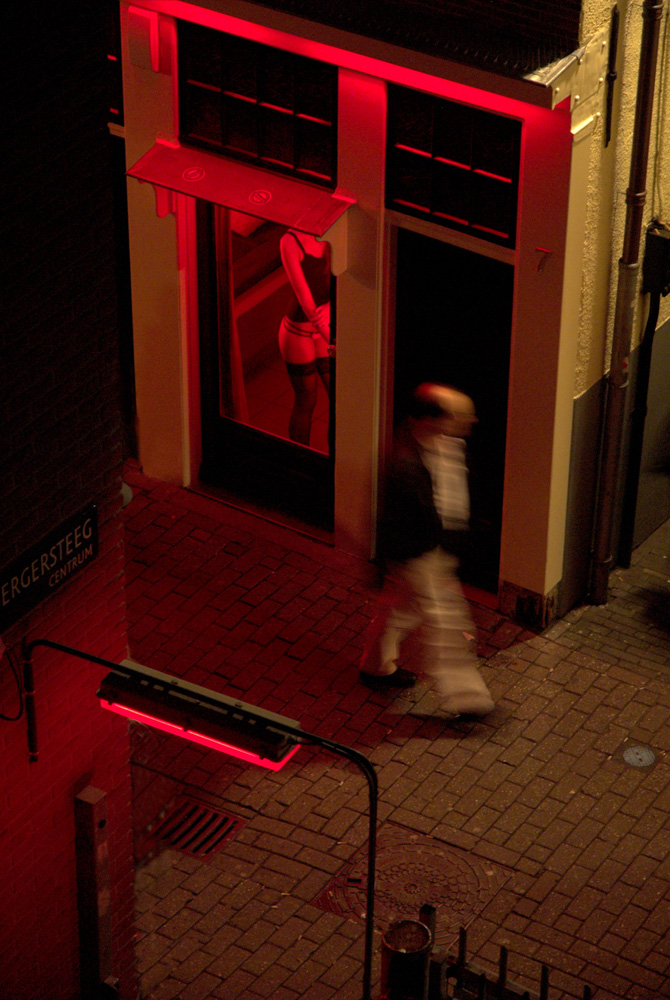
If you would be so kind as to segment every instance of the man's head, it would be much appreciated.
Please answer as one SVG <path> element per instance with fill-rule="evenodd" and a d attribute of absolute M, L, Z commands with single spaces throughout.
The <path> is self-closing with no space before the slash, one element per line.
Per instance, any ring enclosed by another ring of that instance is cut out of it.
<path fill-rule="evenodd" d="M 435 383 L 422 383 L 415 391 L 410 414 L 415 430 L 422 436 L 442 434 L 455 437 L 467 437 L 471 432 L 473 424 L 477 421 L 473 402 L 467 395 L 452 387 Z"/>

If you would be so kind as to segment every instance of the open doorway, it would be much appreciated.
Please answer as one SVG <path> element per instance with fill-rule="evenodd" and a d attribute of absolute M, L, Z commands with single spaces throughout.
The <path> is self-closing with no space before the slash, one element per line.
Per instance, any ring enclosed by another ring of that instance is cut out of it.
<path fill-rule="evenodd" d="M 394 424 L 404 417 L 413 389 L 424 380 L 451 384 L 473 397 L 479 420 L 468 445 L 471 495 L 471 550 L 461 570 L 465 582 L 495 595 L 498 589 L 511 331 L 513 298 L 513 265 L 401 228 L 398 232 L 394 390 Z"/>

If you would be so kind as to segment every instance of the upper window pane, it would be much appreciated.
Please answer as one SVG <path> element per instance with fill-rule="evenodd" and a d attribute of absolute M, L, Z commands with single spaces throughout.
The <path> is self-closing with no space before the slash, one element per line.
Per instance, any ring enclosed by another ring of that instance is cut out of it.
<path fill-rule="evenodd" d="M 473 168 L 484 171 L 511 181 L 515 180 L 518 169 L 519 146 L 517 137 L 514 130 L 509 128 L 509 120 L 504 118 L 488 114 L 479 128 L 475 129 L 473 140 Z"/>
<path fill-rule="evenodd" d="M 467 106 L 451 102 L 441 102 L 437 107 L 438 112 L 435 116 L 435 135 L 433 152 L 435 157 L 451 163 L 466 167 L 472 167 L 472 154 L 474 117 L 473 110 Z"/>
<path fill-rule="evenodd" d="M 330 129 L 328 124 L 306 118 L 299 118 L 296 124 L 295 138 L 296 142 L 295 152 L 297 172 L 318 183 L 327 181 L 331 165 L 328 153 Z"/>
<path fill-rule="evenodd" d="M 260 102 L 288 111 L 292 111 L 294 107 L 294 70 L 293 61 L 287 58 L 285 53 L 278 50 L 265 49 L 258 67 L 258 98 Z"/>
<path fill-rule="evenodd" d="M 296 56 L 293 61 L 294 67 L 295 99 L 295 113 L 299 116 L 310 117 L 334 126 L 337 106 L 337 75 L 332 66 Z"/>
<path fill-rule="evenodd" d="M 180 71 L 184 80 L 196 80 L 205 86 L 211 86 L 221 89 L 221 48 L 218 43 L 216 34 L 205 28 L 187 23 L 182 23 L 180 27 Z"/>
<path fill-rule="evenodd" d="M 392 112 L 390 106 L 389 127 L 391 140 L 394 146 L 409 148 L 428 153 L 432 153 L 433 129 L 432 103 L 421 93 L 401 88 L 389 87 L 389 102 L 393 97 Z"/>
<path fill-rule="evenodd" d="M 255 100 L 257 95 L 257 62 L 254 44 L 245 40 L 217 33 L 207 28 L 216 39 L 220 39 L 220 45 L 222 56 L 222 85 L 224 90 L 229 93 Z"/>
<path fill-rule="evenodd" d="M 220 107 L 220 113 L 223 126 L 222 131 L 222 148 L 231 153 L 237 153 L 256 158 L 258 154 L 258 142 L 257 115 L 255 105 L 234 98 L 225 93 L 223 102 Z"/>
<path fill-rule="evenodd" d="M 336 142 L 337 68 L 267 46 L 185 22 L 179 22 L 180 138 L 182 142 L 200 146 L 326 186 L 336 186 Z"/>
<path fill-rule="evenodd" d="M 293 120 L 290 113 L 272 108 L 264 108 L 261 120 L 261 140 L 260 155 L 261 159 L 269 163 L 291 168 L 295 165 Z"/>
<path fill-rule="evenodd" d="M 191 100 L 184 101 L 182 105 L 182 129 L 200 145 L 208 147 L 216 147 L 222 144 L 222 125 L 220 92 L 201 87 Z M 197 85 L 187 83 L 186 88 L 195 90 Z"/>
<path fill-rule="evenodd" d="M 416 215 L 503 245 L 514 246 L 521 134 L 521 123 L 516 120 L 420 92 L 389 85 L 386 205 L 409 214 Z"/>

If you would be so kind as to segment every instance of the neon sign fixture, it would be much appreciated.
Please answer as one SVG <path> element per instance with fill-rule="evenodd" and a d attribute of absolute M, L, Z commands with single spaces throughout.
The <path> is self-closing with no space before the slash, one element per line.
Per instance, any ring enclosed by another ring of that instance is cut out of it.
<path fill-rule="evenodd" d="M 36 647 L 46 647 L 107 668 L 109 672 L 101 683 L 98 695 L 104 708 L 125 716 L 276 771 L 291 757 L 302 744 L 314 745 L 346 758 L 358 767 L 366 779 L 369 795 L 368 875 L 367 881 L 363 970 L 363 1000 L 372 1000 L 372 963 L 374 928 L 374 900 L 376 865 L 376 838 L 378 803 L 378 782 L 374 765 L 355 749 L 301 729 L 298 722 L 175 678 L 127 659 L 119 664 L 98 656 L 51 640 L 38 638 L 22 644 L 24 705 L 27 725 L 29 760 L 36 763 L 39 755 L 38 749 L 33 668 L 33 652 Z M 197 720 L 198 729 L 191 729 L 191 721 Z M 220 739 L 223 734 L 236 742 Z M 145 710 L 152 705 L 157 712 Z M 211 729 L 211 735 L 200 730 Z"/>
<path fill-rule="evenodd" d="M 278 762 L 262 757 L 258 754 L 227 742 L 171 722 L 165 720 L 151 714 L 137 710 L 123 704 L 111 702 L 101 698 L 100 703 L 102 707 L 138 723 L 145 724 L 164 732 L 187 739 L 192 742 L 273 771 L 279 771 L 297 751 L 299 747 L 297 743 L 288 749 L 287 753 Z"/>
<path fill-rule="evenodd" d="M 124 660 L 102 679 L 97 693 L 102 707 L 128 718 L 276 772 L 291 758 L 300 745 L 300 741 L 286 733 L 286 727 L 293 731 L 299 730 L 299 723 L 211 690 L 149 668 L 132 660 Z"/>

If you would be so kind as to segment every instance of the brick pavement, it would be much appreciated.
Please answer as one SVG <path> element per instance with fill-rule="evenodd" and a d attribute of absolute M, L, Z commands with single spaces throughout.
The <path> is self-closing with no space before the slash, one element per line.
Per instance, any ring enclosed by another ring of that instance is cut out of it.
<path fill-rule="evenodd" d="M 299 720 L 304 728 L 357 748 L 376 764 L 380 784 L 379 833 L 399 832 L 418 849 L 427 839 L 459 869 L 447 888 L 466 917 L 471 958 L 494 973 L 501 943 L 509 947 L 509 978 L 537 995 L 540 962 L 550 967 L 551 1000 L 582 997 L 584 984 L 593 987 L 597 1000 L 651 1000 L 670 996 L 670 823 L 670 611 L 670 523 L 635 551 L 631 569 L 615 571 L 608 605 L 578 608 L 538 636 L 487 609 L 473 604 L 483 671 L 498 706 L 483 722 L 446 725 L 432 715 L 436 702 L 423 685 L 394 698 L 357 684 L 357 662 L 373 599 L 368 565 L 321 543 L 194 493 L 150 480 L 131 467 L 126 478 L 135 494 L 126 509 L 128 607 L 131 655 L 142 662 Z M 137 952 L 145 1000 L 206 1000 L 359 1000 L 364 928 L 354 911 L 321 905 L 323 894 L 367 841 L 366 785 L 351 763 L 305 747 L 277 774 L 239 765 L 217 753 L 138 728 L 133 731 L 135 815 L 137 834 Z M 221 849 L 204 860 L 154 842 L 147 854 L 147 827 L 181 794 L 246 821 Z M 622 754 L 639 750 L 655 752 L 650 766 L 631 766 Z M 445 910 L 438 910 L 438 930 L 449 938 Z"/>

